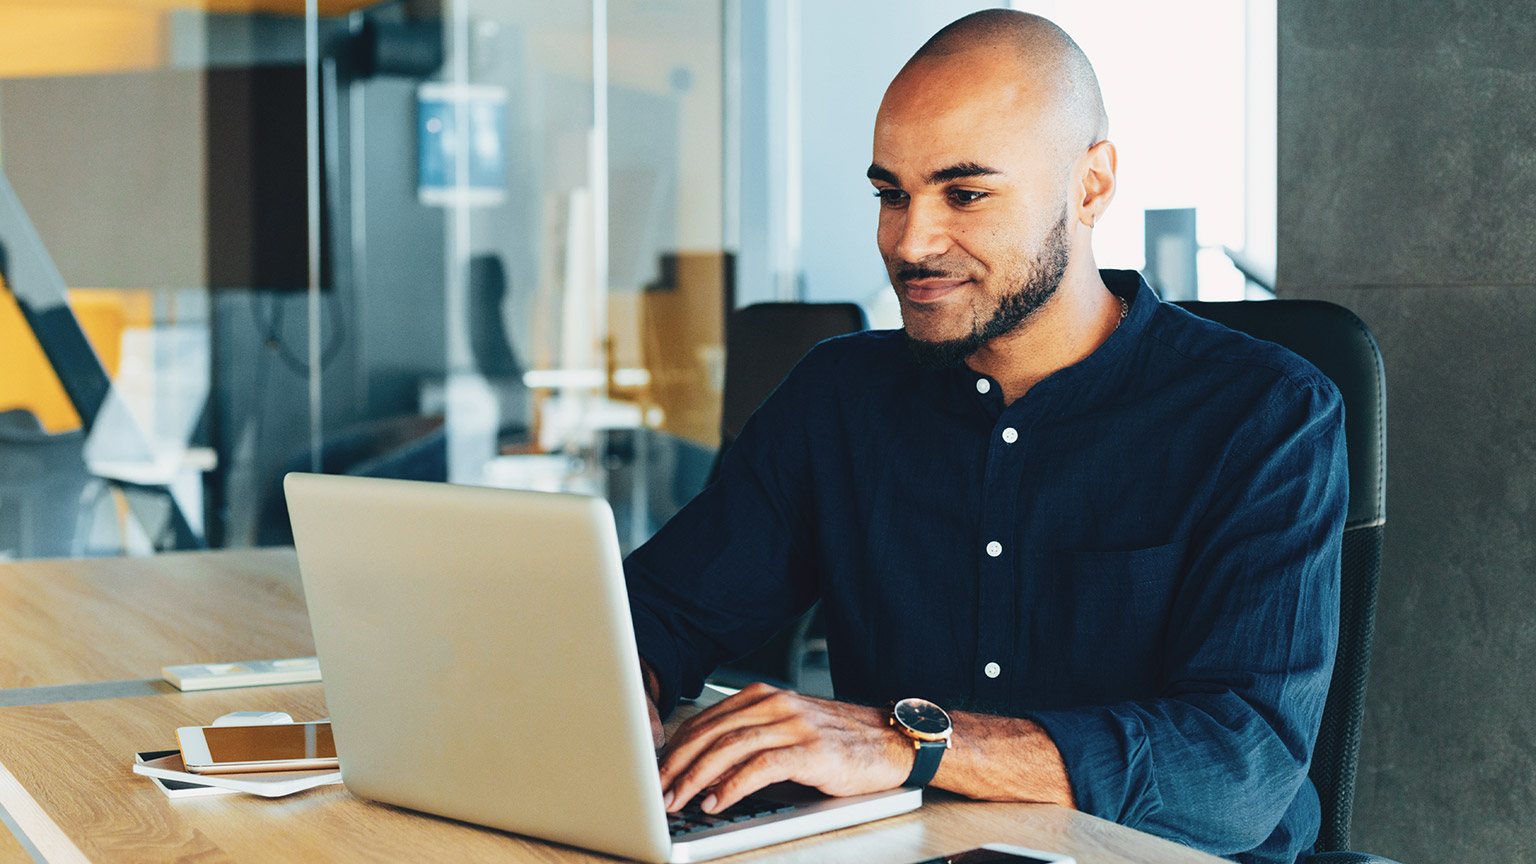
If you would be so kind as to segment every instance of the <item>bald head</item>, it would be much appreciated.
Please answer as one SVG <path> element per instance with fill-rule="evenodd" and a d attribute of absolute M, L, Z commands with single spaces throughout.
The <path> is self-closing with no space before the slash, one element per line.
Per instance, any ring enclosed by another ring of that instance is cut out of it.
<path fill-rule="evenodd" d="M 979 82 L 999 73 L 1030 89 L 1036 98 L 1031 100 L 1064 153 L 1077 154 L 1108 137 L 1108 121 L 1095 71 L 1078 45 L 1059 26 L 1040 16 L 1011 10 L 989 9 L 967 15 L 942 28 L 913 55 L 893 82 L 892 88 L 940 68 L 972 67 Z"/>
<path fill-rule="evenodd" d="M 868 177 L 881 204 L 877 241 L 902 309 L 904 327 L 918 360 L 943 365 L 983 354 L 1017 372 L 1032 361 L 1007 346 L 1028 321 L 1042 321 L 1038 345 L 1085 345 L 1082 334 L 1110 332 L 1123 306 L 1104 287 L 1092 257 L 1092 230 L 1114 197 L 1116 161 L 1096 77 L 1079 47 L 1059 28 L 1039 16 L 991 9 L 964 17 L 940 31 L 911 58 L 888 88 L 876 117 Z"/>

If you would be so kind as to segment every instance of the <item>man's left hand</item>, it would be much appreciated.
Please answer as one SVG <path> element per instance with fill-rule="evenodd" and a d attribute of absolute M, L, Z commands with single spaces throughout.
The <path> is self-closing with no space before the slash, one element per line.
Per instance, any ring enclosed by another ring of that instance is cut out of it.
<path fill-rule="evenodd" d="M 888 724 L 888 712 L 881 709 L 819 699 L 755 683 L 685 722 L 674 734 L 659 769 L 668 811 L 676 812 L 701 791 L 710 790 L 701 805 L 706 812 L 718 812 L 763 787 L 782 781 L 793 781 L 835 796 L 848 796 L 894 788 L 904 781 L 912 769 L 915 751 L 908 739 Z"/>

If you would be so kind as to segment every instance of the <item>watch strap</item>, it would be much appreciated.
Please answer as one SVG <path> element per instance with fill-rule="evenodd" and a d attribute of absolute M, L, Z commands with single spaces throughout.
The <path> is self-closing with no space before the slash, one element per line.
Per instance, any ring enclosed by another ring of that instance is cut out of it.
<path fill-rule="evenodd" d="M 913 768 L 909 776 L 902 785 L 908 788 L 922 788 L 929 784 L 935 776 L 947 746 L 945 741 L 920 741 L 914 740 L 915 756 Z"/>

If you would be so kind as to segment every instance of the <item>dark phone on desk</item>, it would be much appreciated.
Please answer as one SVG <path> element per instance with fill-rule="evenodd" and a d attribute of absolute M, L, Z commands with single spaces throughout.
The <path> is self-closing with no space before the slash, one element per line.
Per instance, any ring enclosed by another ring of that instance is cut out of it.
<path fill-rule="evenodd" d="M 1075 864 L 1075 860 L 1070 856 L 1002 844 L 987 844 L 981 847 L 921 861 L 913 864 Z"/>

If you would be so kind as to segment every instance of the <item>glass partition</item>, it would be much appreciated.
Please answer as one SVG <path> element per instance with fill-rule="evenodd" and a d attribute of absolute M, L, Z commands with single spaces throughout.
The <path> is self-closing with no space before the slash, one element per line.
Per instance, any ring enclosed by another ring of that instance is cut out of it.
<path fill-rule="evenodd" d="M 633 547 L 701 485 L 717 440 L 723 319 L 728 298 L 728 266 L 720 248 L 720 5 L 711 3 L 578 2 L 535 4 L 506 0 L 453 0 L 439 4 L 381 4 L 350 15 L 342 28 L 318 39 L 324 205 L 320 225 L 335 304 L 323 304 L 325 342 L 334 333 L 352 377 L 338 383 L 322 373 L 325 470 L 606 496 L 614 506 L 623 547 Z"/>
<path fill-rule="evenodd" d="M 641 541 L 702 485 L 718 439 L 724 315 L 730 303 L 730 264 L 722 248 L 722 74 L 719 2 L 551 4 L 461 0 L 444 5 L 444 74 L 419 88 L 420 200 L 442 210 L 444 219 L 446 345 L 445 379 L 425 396 L 445 414 L 449 478 L 456 482 L 605 495 L 613 505 L 626 549 Z"/>
<path fill-rule="evenodd" d="M 724 314 L 732 301 L 732 265 L 722 242 L 723 6 L 718 0 L 529 2 L 509 0 L 253 0 L 243 3 L 0 0 L 0 429 L 0 558 L 112 554 L 291 542 L 280 477 L 298 469 L 607 495 L 626 549 L 641 541 L 704 483 L 718 438 Z"/>
<path fill-rule="evenodd" d="M 306 291 L 305 26 L 303 2 L 258 2 L 241 14 L 212 14 L 195 3 L 23 2 L 0 4 L 0 324 L 0 557 L 37 557 L 196 548 L 226 540 L 226 479 L 240 471 L 239 457 L 221 445 L 219 313 L 235 304 L 278 334 L 287 297 Z M 271 352 L 302 359 L 302 353 L 270 338 Z"/>
<path fill-rule="evenodd" d="M 715 0 L 131 0 L 0 0 L 0 379 L 0 558 L 291 543 L 280 478 L 296 469 L 604 495 L 613 505 L 625 549 L 642 541 L 706 483 L 719 439 L 726 311 L 745 302 L 792 298 L 865 302 L 877 327 L 900 325 L 872 241 L 875 214 L 861 176 L 876 104 L 889 76 L 932 29 L 980 4 L 871 4 L 736 4 Z M 1221 246 L 1260 251 L 1263 194 L 1240 180 L 1262 175 L 1262 158 L 1243 167 L 1241 74 L 1239 37 L 1267 19 L 1258 0 L 1241 13 L 1206 16 L 1224 38 L 1222 91 L 1186 91 L 1189 113 L 1223 131 L 1224 179 L 1210 187 L 1162 180 L 1160 197 L 1136 204 L 1133 186 L 1151 177 L 1125 147 L 1121 208 L 1200 206 L 1201 276 Z M 1140 213 L 1106 227 L 1104 257 L 1140 249 Z M 1086 45 L 1114 102 L 1116 51 Z M 1017 0 L 1087 34 L 1065 4 Z M 875 28 L 862 49 L 839 36 L 852 23 Z M 1248 150 L 1264 140 L 1262 123 L 1251 121 Z"/>

